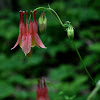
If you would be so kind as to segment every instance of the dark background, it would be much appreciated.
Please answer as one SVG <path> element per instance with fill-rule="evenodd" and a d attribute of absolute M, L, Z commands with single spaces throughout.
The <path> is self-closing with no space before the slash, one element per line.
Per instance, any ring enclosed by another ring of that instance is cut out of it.
<path fill-rule="evenodd" d="M 41 6 L 48 7 L 48 4 L 57 12 L 63 22 L 68 21 L 74 26 L 75 30 L 75 34 L 74 41 L 80 53 L 89 72 L 93 78 L 97 82 L 100 78 L 100 23 L 100 0 L 44 0 L 0 0 L 0 100 L 36 100 L 36 87 L 38 78 L 45 77 L 48 85 L 48 89 L 50 98 L 50 100 L 70 100 L 66 98 L 72 98 L 72 100 L 86 100 L 87 97 L 95 87 L 92 83 L 91 79 L 89 78 L 84 69 L 82 64 L 79 59 L 79 58 L 67 36 L 67 34 L 62 27 L 52 16 L 49 12 L 45 11 L 46 16 L 48 21 L 47 26 L 47 30 L 45 34 L 38 33 L 41 39 L 47 48 L 47 49 L 38 48 L 36 47 L 32 48 L 33 54 L 32 52 L 32 57 L 26 57 L 18 45 L 14 50 L 10 50 L 14 45 L 17 39 L 19 32 L 19 20 L 20 22 L 19 14 L 19 10 L 29 10 L 27 11 L 33 10 L 37 7 Z M 100 100 L 100 92 L 99 90 L 95 96 L 94 96 L 93 100 Z M 44 10 L 37 10 L 37 21 L 40 15 L 40 14 Z"/>

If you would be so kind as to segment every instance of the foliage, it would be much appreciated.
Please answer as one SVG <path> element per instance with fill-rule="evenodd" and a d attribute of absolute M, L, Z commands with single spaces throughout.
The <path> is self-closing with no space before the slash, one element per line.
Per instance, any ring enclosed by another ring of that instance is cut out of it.
<path fill-rule="evenodd" d="M 45 11 L 47 18 L 47 29 L 45 34 L 38 33 L 41 38 L 43 42 L 47 47 L 47 49 L 43 49 L 35 47 L 32 50 L 32 57 L 26 57 L 19 47 L 18 47 L 12 51 L 10 50 L 16 42 L 18 34 L 19 17 L 19 13 L 18 12 L 20 9 L 25 10 L 32 10 L 39 6 L 46 6 L 47 8 L 48 2 L 49 1 L 43 0 L 45 1 L 33 0 L 18 0 L 12 1 L 4 0 L 6 1 L 0 0 L 3 1 L 4 6 L 0 8 L 1 9 L 0 14 L 0 100 L 7 100 L 5 99 L 14 100 L 35 100 L 36 98 L 36 91 L 37 79 L 42 76 L 46 77 L 47 80 L 51 82 L 48 84 L 48 88 L 49 92 L 50 100 L 67 100 L 71 99 L 76 100 L 86 100 L 87 97 L 93 89 L 94 87 L 90 79 L 87 75 L 76 53 L 74 48 L 68 38 L 66 32 L 64 32 L 63 28 L 54 19 L 49 13 Z M 72 22 L 71 24 L 74 26 L 75 30 L 75 34 L 74 39 L 75 43 L 78 48 L 81 55 L 86 65 L 89 72 L 95 80 L 97 82 L 100 78 L 100 71 L 99 73 L 100 67 L 100 40 L 99 42 L 100 36 L 100 14 L 99 7 L 100 1 L 98 0 L 61 0 L 50 0 L 49 3 L 50 7 L 54 9 L 58 14 L 64 23 L 67 20 Z M 99 100 L 100 96 L 100 91 L 97 91 L 99 92 L 95 95 L 94 100 Z M 39 17 L 41 12 L 42 11 L 43 13 L 43 10 L 37 12 L 37 21 Z"/>

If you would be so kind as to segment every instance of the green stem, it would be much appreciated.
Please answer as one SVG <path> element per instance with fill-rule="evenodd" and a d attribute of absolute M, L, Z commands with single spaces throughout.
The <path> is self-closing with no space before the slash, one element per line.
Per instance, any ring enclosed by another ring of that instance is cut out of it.
<path fill-rule="evenodd" d="M 39 7 L 34 10 L 36 10 L 43 9 L 48 11 L 55 19 L 57 21 L 60 23 L 58 19 L 54 16 L 50 10 L 48 10 L 48 8 L 43 7 Z"/>
<path fill-rule="evenodd" d="M 96 83 L 95 82 L 89 73 L 85 65 L 79 52 L 76 46 L 75 47 L 75 43 L 72 41 L 71 41 L 79 57 L 81 61 L 86 72 L 92 81 L 95 86 Z"/>
<path fill-rule="evenodd" d="M 35 10 L 44 9 L 44 10 L 47 10 L 55 18 L 56 21 L 59 22 L 63 26 L 63 24 L 60 18 L 56 12 L 52 8 L 38 7 L 38 8 L 36 8 Z M 55 17 L 54 14 L 57 16 Z M 52 13 L 52 12 L 54 12 Z M 30 19 L 30 17 L 29 18 Z M 51 11 L 52 11 L 52 12 Z M 54 13 L 54 14 L 53 13 Z M 56 18 L 57 17 L 57 18 Z"/>
<path fill-rule="evenodd" d="M 87 100 L 91 100 L 97 92 L 99 89 L 99 88 L 100 87 L 96 86 L 88 97 Z"/>
<path fill-rule="evenodd" d="M 63 27 L 63 24 L 59 16 L 58 15 L 53 9 L 49 8 L 47 8 L 54 12 L 61 24 Z"/>
<path fill-rule="evenodd" d="M 35 10 L 44 9 L 44 10 L 47 10 L 55 18 L 56 21 L 58 21 L 62 25 L 62 27 L 64 27 L 64 24 L 62 22 L 59 16 L 58 15 L 52 8 L 49 7 L 49 8 L 45 8 L 45 7 L 38 7 L 38 8 L 36 8 Z M 85 69 L 86 72 L 91 79 L 95 85 L 95 82 L 89 73 L 84 63 L 80 54 L 77 48 L 75 45 L 73 41 L 71 41 Z M 29 21 L 30 21 L 31 16 L 29 17 Z M 53 13 L 55 13 L 53 14 Z M 54 14 L 56 14 L 54 15 Z M 34 11 L 33 11 L 34 12 Z M 51 11 L 52 11 L 52 12 Z M 53 13 L 52 12 L 53 12 Z M 56 15 L 56 16 L 55 16 Z"/>

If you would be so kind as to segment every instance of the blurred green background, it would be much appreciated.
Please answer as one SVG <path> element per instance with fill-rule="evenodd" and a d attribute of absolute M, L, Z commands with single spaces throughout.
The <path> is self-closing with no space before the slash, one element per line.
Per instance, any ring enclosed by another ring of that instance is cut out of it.
<path fill-rule="evenodd" d="M 47 49 L 38 48 L 36 47 L 32 48 L 33 54 L 32 52 L 32 57 L 26 57 L 18 45 L 14 50 L 10 50 L 14 45 L 17 39 L 19 32 L 19 20 L 20 22 L 19 14 L 19 10 L 29 10 L 27 11 L 33 10 L 37 7 L 41 6 L 48 7 L 49 2 L 50 7 L 54 9 L 58 14 L 64 23 L 66 21 L 70 21 L 73 26 L 74 26 L 75 30 L 75 35 L 74 40 L 77 47 L 80 53 L 89 72 L 96 82 L 100 79 L 100 0 L 44 0 L 0 0 L 0 100 L 36 100 L 36 91 L 37 81 L 40 77 L 44 76 L 48 82 L 49 80 L 48 87 L 49 95 L 51 100 L 86 100 L 87 97 L 94 88 L 90 79 L 87 75 L 79 59 L 79 58 L 67 36 L 67 34 L 62 27 L 52 16 L 49 12 L 45 11 L 48 21 L 47 26 L 47 30 L 45 34 L 38 33 L 41 38 Z M 94 97 L 93 100 L 100 100 L 100 90 Z M 44 10 L 37 10 L 37 21 L 40 15 L 40 13 Z"/>

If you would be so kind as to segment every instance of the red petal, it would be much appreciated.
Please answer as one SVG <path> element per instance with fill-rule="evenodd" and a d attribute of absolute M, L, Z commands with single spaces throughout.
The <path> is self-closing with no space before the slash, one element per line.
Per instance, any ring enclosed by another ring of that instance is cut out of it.
<path fill-rule="evenodd" d="M 22 40 L 22 49 L 26 56 L 31 50 L 31 35 L 29 34 L 25 35 L 23 35 Z"/>
<path fill-rule="evenodd" d="M 46 86 L 45 85 L 43 89 L 44 91 L 44 96 L 46 100 L 49 100 L 48 91 Z"/>
<path fill-rule="evenodd" d="M 38 25 L 36 19 L 36 9 L 34 12 L 33 25 L 33 31 L 32 36 L 33 36 L 35 41 L 38 47 L 39 46 L 42 48 L 46 48 L 42 42 L 38 34 L 37 35 L 38 31 Z"/>
<path fill-rule="evenodd" d="M 11 48 L 11 50 L 15 48 L 19 43 L 21 39 L 21 35 L 19 34 L 17 41 L 13 48 Z"/>
<path fill-rule="evenodd" d="M 19 35 L 16 43 L 12 49 L 11 47 L 11 50 L 15 48 L 20 42 L 22 37 L 22 30 L 21 32 L 22 23 L 20 21 L 19 30 Z"/>
<path fill-rule="evenodd" d="M 32 46 L 33 48 L 36 44 L 34 39 L 33 30 L 33 26 L 32 22 L 30 22 L 29 29 L 29 34 L 31 35 L 32 41 L 31 40 L 32 44 Z"/>
<path fill-rule="evenodd" d="M 28 11 L 26 9 L 26 32 L 28 35 Z"/>
<path fill-rule="evenodd" d="M 34 12 L 33 25 L 33 33 L 38 33 L 38 24 L 36 20 L 36 9 Z"/>
<path fill-rule="evenodd" d="M 38 34 L 36 33 L 34 33 L 34 38 L 38 46 L 40 46 L 42 48 L 46 48 L 42 42 Z"/>
<path fill-rule="evenodd" d="M 32 41 L 32 46 L 33 48 L 36 44 L 34 38 L 33 32 L 33 28 L 32 17 L 32 11 L 31 13 L 31 18 L 29 28 L 29 34 L 31 35 Z"/>
<path fill-rule="evenodd" d="M 41 90 L 39 86 L 37 86 L 37 100 L 39 100 L 39 99 L 41 96 Z"/>
<path fill-rule="evenodd" d="M 25 29 L 24 20 L 24 12 L 20 11 L 19 12 L 20 17 L 19 30 L 19 35 L 16 43 L 12 49 L 11 47 L 11 51 L 13 49 L 21 42 L 23 34 L 25 33 Z"/>

